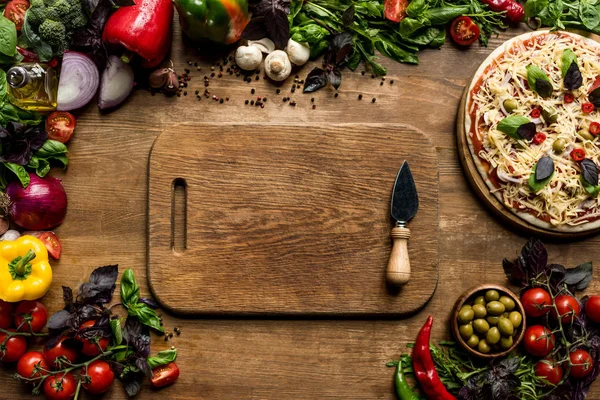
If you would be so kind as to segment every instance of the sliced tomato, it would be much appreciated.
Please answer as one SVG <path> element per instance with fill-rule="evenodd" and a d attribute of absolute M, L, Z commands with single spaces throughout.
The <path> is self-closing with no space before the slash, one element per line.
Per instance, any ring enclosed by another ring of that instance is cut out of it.
<path fill-rule="evenodd" d="M 68 112 L 56 111 L 49 115 L 46 121 L 46 129 L 48 133 L 48 138 L 63 143 L 67 143 L 71 138 L 76 125 L 76 120 L 74 116 Z"/>
<path fill-rule="evenodd" d="M 594 90 L 600 87 L 600 76 L 597 76 L 595 80 L 590 88 L 588 92 L 589 93 L 593 92 Z"/>
<path fill-rule="evenodd" d="M 393 22 L 399 22 L 406 17 L 406 10 L 408 6 L 408 0 L 385 0 L 384 9 L 384 14 L 385 18 Z"/>
<path fill-rule="evenodd" d="M 151 381 L 152 386 L 156 388 L 164 387 L 173 383 L 178 379 L 180 372 L 176 363 L 174 362 L 169 363 L 169 364 L 157 367 L 152 370 L 153 374 Z"/>
<path fill-rule="evenodd" d="M 480 29 L 476 23 L 474 23 L 472 19 L 466 16 L 460 16 L 453 20 L 450 28 L 450 32 L 453 40 L 458 44 L 462 46 L 468 46 L 477 41 L 480 35 Z"/>
<path fill-rule="evenodd" d="M 30 6 L 29 1 L 27 0 L 11 0 L 6 6 L 4 12 L 4 16 L 15 24 L 17 31 L 20 31 L 23 25 L 26 12 Z"/>
<path fill-rule="evenodd" d="M 60 258 L 62 247 L 60 242 L 57 236 L 53 232 L 49 231 L 41 232 L 38 237 L 44 244 L 50 256 L 57 260 Z"/>

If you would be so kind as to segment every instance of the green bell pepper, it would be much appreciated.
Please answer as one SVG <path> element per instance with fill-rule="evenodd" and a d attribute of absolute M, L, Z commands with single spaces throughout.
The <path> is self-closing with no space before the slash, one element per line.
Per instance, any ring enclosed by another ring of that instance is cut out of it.
<path fill-rule="evenodd" d="M 247 0 L 175 0 L 175 5 L 178 11 L 180 18 L 180 23 L 185 34 L 194 41 L 204 41 L 209 40 L 214 42 L 228 44 L 233 43 L 239 39 L 249 20 Z"/>

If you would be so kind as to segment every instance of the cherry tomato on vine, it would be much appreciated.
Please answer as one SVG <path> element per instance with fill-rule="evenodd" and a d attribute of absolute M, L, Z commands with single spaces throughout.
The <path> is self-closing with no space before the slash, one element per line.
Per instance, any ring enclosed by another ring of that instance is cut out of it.
<path fill-rule="evenodd" d="M 462 16 L 455 18 L 452 22 L 450 29 L 451 36 L 455 43 L 462 46 L 466 46 L 470 45 L 475 42 L 479 38 L 480 34 L 480 28 L 472 19 L 467 16 Z"/>
<path fill-rule="evenodd" d="M 560 317 L 562 324 L 570 324 L 574 322 L 576 317 L 580 315 L 581 309 L 578 301 L 573 296 L 567 295 L 560 295 L 555 298 L 555 302 L 558 313 L 558 317 L 555 310 L 552 310 L 552 316 L 556 319 Z"/>
<path fill-rule="evenodd" d="M 592 372 L 593 366 L 593 360 L 587 351 L 582 349 L 578 349 L 570 353 L 569 357 L 571 363 L 571 367 L 569 375 L 575 378 L 584 378 Z"/>
<path fill-rule="evenodd" d="M 535 375 L 539 377 L 543 378 L 551 384 L 556 385 L 560 382 L 563 376 L 563 371 L 559 364 L 553 364 L 552 360 L 543 360 L 538 362 L 535 366 Z"/>
<path fill-rule="evenodd" d="M 178 379 L 179 375 L 179 370 L 175 362 L 170 363 L 153 369 L 153 377 L 151 380 L 151 384 L 156 388 L 164 387 L 173 383 Z"/>
<path fill-rule="evenodd" d="M 600 296 L 590 296 L 587 301 L 585 307 L 585 313 L 589 319 L 596 323 L 600 322 Z"/>
<path fill-rule="evenodd" d="M 46 307 L 40 301 L 21 301 L 15 310 L 14 315 L 14 324 L 18 331 L 23 332 L 40 332 L 45 326 L 47 322 L 47 316 L 48 318 Z"/>
<path fill-rule="evenodd" d="M 44 347 L 43 354 L 46 361 L 52 368 L 60 368 L 57 362 L 57 358 L 61 357 L 65 357 L 70 363 L 74 363 L 77 358 L 77 351 L 74 349 L 67 346 L 63 343 L 67 338 L 66 336 L 62 336 L 58 341 L 54 347 L 49 348 Z"/>
<path fill-rule="evenodd" d="M 0 329 L 7 329 L 12 326 L 13 316 L 14 307 L 12 303 L 10 303 L 0 300 Z"/>
<path fill-rule="evenodd" d="M 43 242 L 51 257 L 57 260 L 60 258 L 61 251 L 62 247 L 60 241 L 56 235 L 56 234 L 50 231 L 46 231 L 41 233 L 37 238 Z"/>
<path fill-rule="evenodd" d="M 399 22 L 406 17 L 406 10 L 409 4 L 408 0 L 385 0 L 384 7 L 384 14 L 386 19 L 393 22 Z"/>
<path fill-rule="evenodd" d="M 47 370 L 48 372 L 49 368 L 42 353 L 35 351 L 31 351 L 24 354 L 19 360 L 17 364 L 17 373 L 22 377 L 30 379 L 34 378 L 38 378 L 48 374 L 42 370 Z"/>
<path fill-rule="evenodd" d="M 109 338 L 102 337 L 98 339 L 97 343 L 93 340 L 83 338 L 78 334 L 76 337 L 83 345 L 81 352 L 83 354 L 90 357 L 95 357 L 101 353 L 100 348 L 104 351 L 108 346 L 109 342 Z M 80 327 L 79 330 L 86 328 L 93 327 L 96 321 L 92 320 L 84 322 Z"/>
<path fill-rule="evenodd" d="M 540 317 L 548 313 L 551 309 L 547 306 L 552 306 L 552 300 L 550 294 L 545 290 L 541 288 L 533 288 L 527 290 L 522 296 L 521 301 L 525 310 L 526 315 L 530 317 Z"/>
<path fill-rule="evenodd" d="M 9 363 L 17 361 L 25 354 L 27 347 L 27 343 L 25 337 L 21 336 L 11 336 L 8 340 L 0 349 L 0 362 Z M 6 338 L 7 335 L 3 333 L 0 333 L 0 344 L 2 344 Z M 13 329 L 9 329 L 10 332 L 17 332 Z"/>
<path fill-rule="evenodd" d="M 73 398 L 76 392 L 77 384 L 75 379 L 72 374 L 68 373 L 64 374 L 60 373 L 47 378 L 44 382 L 44 393 L 47 399 L 52 400 L 69 400 Z"/>
<path fill-rule="evenodd" d="M 8 2 L 4 11 L 4 16 L 15 24 L 17 31 L 20 31 L 23 25 L 26 12 L 30 6 L 29 1 L 25 0 L 12 0 Z"/>
<path fill-rule="evenodd" d="M 102 360 L 98 360 L 91 363 L 87 368 L 87 374 L 89 381 L 82 385 L 85 390 L 92 394 L 100 394 L 108 391 L 114 380 L 114 374 L 108 363 Z M 82 376 L 86 376 L 86 369 L 84 366 L 81 371 Z"/>
<path fill-rule="evenodd" d="M 46 121 L 46 131 L 47 129 L 49 139 L 58 141 L 62 143 L 67 143 L 71 139 L 73 132 L 76 127 L 76 118 L 71 114 L 64 111 L 56 111 L 49 115 Z"/>
<path fill-rule="evenodd" d="M 528 327 L 525 333 L 523 341 L 525 349 L 531 355 L 539 357 L 545 357 L 553 351 L 555 343 L 555 338 L 549 329 L 541 325 L 533 325 L 535 326 Z"/>

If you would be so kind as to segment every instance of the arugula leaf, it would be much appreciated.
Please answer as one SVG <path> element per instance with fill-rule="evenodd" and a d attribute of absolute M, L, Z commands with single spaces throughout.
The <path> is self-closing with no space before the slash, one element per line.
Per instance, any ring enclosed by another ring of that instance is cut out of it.
<path fill-rule="evenodd" d="M 524 139 L 518 134 L 518 128 L 525 124 L 530 123 L 529 119 L 523 116 L 517 115 L 512 115 L 501 120 L 497 126 L 497 129 L 506 134 L 510 137 L 516 140 L 520 140 Z"/>
<path fill-rule="evenodd" d="M 17 46 L 17 32 L 15 24 L 11 21 L 2 15 L 0 15 L 0 53 L 6 56 L 10 57 L 14 57 L 17 53 L 16 44 Z"/>
<path fill-rule="evenodd" d="M 542 97 L 546 98 L 551 96 L 553 89 L 553 87 L 547 75 L 536 65 L 531 64 L 526 67 L 527 75 L 527 79 L 530 87 L 533 91 L 537 93 Z"/>
<path fill-rule="evenodd" d="M 148 357 L 147 361 L 150 368 L 153 369 L 160 366 L 168 364 L 176 360 L 177 356 L 177 350 L 162 350 L 155 356 Z"/>

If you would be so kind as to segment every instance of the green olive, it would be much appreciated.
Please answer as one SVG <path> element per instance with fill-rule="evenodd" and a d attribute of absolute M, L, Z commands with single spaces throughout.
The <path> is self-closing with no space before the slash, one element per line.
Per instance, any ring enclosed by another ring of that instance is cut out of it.
<path fill-rule="evenodd" d="M 567 141 L 566 140 L 562 138 L 557 138 L 553 143 L 552 147 L 555 153 L 560 154 L 563 152 L 566 147 L 567 143 Z"/>
<path fill-rule="evenodd" d="M 504 313 L 505 311 L 505 305 L 498 301 L 490 301 L 486 306 L 487 313 L 493 316 L 498 316 Z"/>
<path fill-rule="evenodd" d="M 472 348 L 476 348 L 480 341 L 480 340 L 478 336 L 474 334 L 467 340 L 467 345 Z"/>
<path fill-rule="evenodd" d="M 477 318 L 484 318 L 487 314 L 487 312 L 485 306 L 482 304 L 476 304 L 474 305 L 473 305 L 472 309 L 474 313 L 474 317 Z"/>
<path fill-rule="evenodd" d="M 479 296 L 474 300 L 473 305 L 478 305 L 476 304 L 484 305 L 485 307 L 486 301 L 484 296 L 483 296 Z"/>
<path fill-rule="evenodd" d="M 582 139 L 591 141 L 595 138 L 589 133 L 589 131 L 585 129 L 582 129 L 577 132 L 578 137 L 579 135 Z"/>
<path fill-rule="evenodd" d="M 488 322 L 486 320 L 482 319 L 477 319 L 473 321 L 473 326 L 476 331 L 483 334 L 487 333 L 490 327 Z"/>
<path fill-rule="evenodd" d="M 497 290 L 488 290 L 485 294 L 485 299 L 489 302 L 498 300 L 500 296 Z"/>
<path fill-rule="evenodd" d="M 498 323 L 498 328 L 503 336 L 511 336 L 514 332 L 514 327 L 512 323 L 509 319 L 502 317 L 501 317 Z"/>
<path fill-rule="evenodd" d="M 498 324 L 500 317 L 496 316 L 488 316 L 486 319 L 489 324 L 493 326 L 496 326 Z"/>
<path fill-rule="evenodd" d="M 515 306 L 515 303 L 513 299 L 507 296 L 502 296 L 499 298 L 499 302 L 503 304 L 505 306 L 505 310 L 509 312 L 513 310 Z"/>
<path fill-rule="evenodd" d="M 490 346 L 488 344 L 485 339 L 481 339 L 483 340 L 480 340 L 477 347 L 479 352 L 485 354 L 489 353 L 491 350 Z"/>
<path fill-rule="evenodd" d="M 509 113 L 511 113 L 518 108 L 518 104 L 516 100 L 512 98 L 508 98 L 503 101 L 503 105 L 505 110 Z"/>
<path fill-rule="evenodd" d="M 486 340 L 488 344 L 493 344 L 491 345 L 498 343 L 501 337 L 500 331 L 497 327 L 493 327 L 488 330 L 488 331 L 486 335 Z"/>
<path fill-rule="evenodd" d="M 463 307 L 460 311 L 458 315 L 458 318 L 461 323 L 465 324 L 473 320 L 474 316 L 474 311 L 470 308 L 465 308 Z"/>
<path fill-rule="evenodd" d="M 509 319 L 512 324 L 514 328 L 518 328 L 521 325 L 522 321 L 522 316 L 519 312 L 515 311 L 514 311 L 509 314 Z"/>
<path fill-rule="evenodd" d="M 546 107 L 542 109 L 542 115 L 546 123 L 549 125 L 557 122 L 558 118 L 558 113 L 554 108 L 550 107 Z"/>
<path fill-rule="evenodd" d="M 508 349 L 513 346 L 513 340 L 512 336 L 507 336 L 509 337 L 502 337 L 500 340 L 500 346 L 504 349 Z"/>
<path fill-rule="evenodd" d="M 459 331 L 461 336 L 464 340 L 468 340 L 473 334 L 473 325 L 470 323 L 462 325 L 459 327 Z"/>

